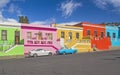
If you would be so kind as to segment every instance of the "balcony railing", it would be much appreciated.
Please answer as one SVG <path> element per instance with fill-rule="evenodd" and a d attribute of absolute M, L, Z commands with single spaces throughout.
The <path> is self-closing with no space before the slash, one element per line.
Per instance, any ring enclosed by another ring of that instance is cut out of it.
<path fill-rule="evenodd" d="M 79 40 L 78 43 L 90 43 L 91 40 L 83 39 L 85 40 Z"/>

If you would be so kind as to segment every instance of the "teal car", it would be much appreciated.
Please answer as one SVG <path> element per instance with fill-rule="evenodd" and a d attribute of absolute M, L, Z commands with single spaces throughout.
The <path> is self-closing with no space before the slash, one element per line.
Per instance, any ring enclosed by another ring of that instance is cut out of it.
<path fill-rule="evenodd" d="M 73 54 L 77 53 L 77 49 L 69 48 L 64 47 L 59 50 L 57 52 L 58 55 L 62 55 L 69 54 Z"/>

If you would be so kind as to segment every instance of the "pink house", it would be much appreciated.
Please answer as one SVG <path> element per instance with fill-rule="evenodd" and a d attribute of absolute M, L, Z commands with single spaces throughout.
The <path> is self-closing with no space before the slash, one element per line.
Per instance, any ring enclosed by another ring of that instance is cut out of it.
<path fill-rule="evenodd" d="M 56 53 L 56 51 L 60 49 L 60 43 L 58 39 L 57 38 L 57 31 L 56 33 L 57 29 L 56 28 L 45 26 L 40 25 L 28 24 L 22 24 L 21 27 L 22 33 L 22 37 L 24 40 L 24 54 L 26 54 L 31 50 L 36 49 L 40 48 L 38 49 L 43 49 L 51 51 L 54 53 Z"/>

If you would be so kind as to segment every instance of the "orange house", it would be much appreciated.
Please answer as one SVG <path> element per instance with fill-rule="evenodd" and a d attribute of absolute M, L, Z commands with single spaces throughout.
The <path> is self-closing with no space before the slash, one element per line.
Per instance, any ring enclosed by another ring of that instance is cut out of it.
<path fill-rule="evenodd" d="M 86 37 L 91 39 L 91 47 L 93 48 L 97 48 L 97 50 L 108 50 L 111 45 L 111 43 L 110 38 L 106 37 L 106 31 L 105 24 L 94 24 L 87 22 L 83 22 L 75 25 L 76 26 L 82 26 L 83 28 L 83 35 L 85 39 Z"/>

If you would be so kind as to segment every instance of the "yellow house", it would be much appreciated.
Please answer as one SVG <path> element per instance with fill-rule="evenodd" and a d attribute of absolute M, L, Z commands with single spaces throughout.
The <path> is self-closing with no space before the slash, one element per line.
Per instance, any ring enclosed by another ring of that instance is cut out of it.
<path fill-rule="evenodd" d="M 83 27 L 76 27 L 71 25 L 67 25 L 53 24 L 52 26 L 57 28 L 57 38 L 60 39 L 60 43 L 62 47 L 67 46 L 69 48 L 77 48 L 78 50 L 78 52 L 87 52 L 91 51 L 91 43 L 90 39 L 83 39 Z"/>

